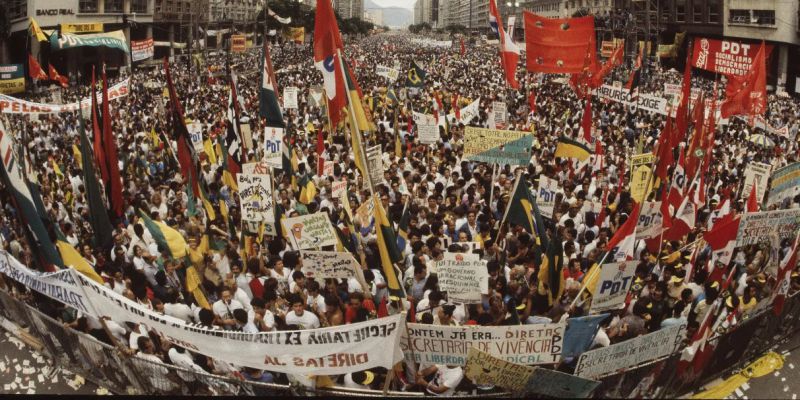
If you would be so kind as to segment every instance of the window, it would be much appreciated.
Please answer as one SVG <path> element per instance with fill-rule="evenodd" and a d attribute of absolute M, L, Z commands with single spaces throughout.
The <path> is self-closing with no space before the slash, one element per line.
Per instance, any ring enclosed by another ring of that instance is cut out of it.
<path fill-rule="evenodd" d="M 753 21 L 751 22 L 761 25 L 775 25 L 775 10 L 753 10 Z"/>
<path fill-rule="evenodd" d="M 98 10 L 97 0 L 80 0 L 79 3 L 79 13 L 96 13 Z"/>
<path fill-rule="evenodd" d="M 665 1 L 660 4 L 661 8 L 660 12 L 661 18 L 661 22 L 666 23 L 668 23 L 670 18 L 670 3 Z"/>
<path fill-rule="evenodd" d="M 131 12 L 136 13 L 146 13 L 148 12 L 147 8 L 148 2 L 148 0 L 131 0 Z"/>
<path fill-rule="evenodd" d="M 700 0 L 694 0 L 693 2 L 692 13 L 692 22 L 695 23 L 702 23 L 704 22 L 703 15 L 703 6 L 704 5 L 700 4 Z"/>
<path fill-rule="evenodd" d="M 720 20 L 720 0 L 708 0 L 708 23 L 719 24 Z"/>
<path fill-rule="evenodd" d="M 23 0 L 11 0 L 7 10 L 8 15 L 8 19 L 11 20 L 18 18 L 22 18 L 27 16 L 27 1 Z"/>
<path fill-rule="evenodd" d="M 123 11 L 123 0 L 105 0 L 105 12 L 108 13 L 122 13 Z"/>
<path fill-rule="evenodd" d="M 678 22 L 685 22 L 686 20 L 686 0 L 676 0 L 675 5 L 675 21 Z"/>
<path fill-rule="evenodd" d="M 750 10 L 734 9 L 730 9 L 729 14 L 729 23 L 750 24 Z"/>

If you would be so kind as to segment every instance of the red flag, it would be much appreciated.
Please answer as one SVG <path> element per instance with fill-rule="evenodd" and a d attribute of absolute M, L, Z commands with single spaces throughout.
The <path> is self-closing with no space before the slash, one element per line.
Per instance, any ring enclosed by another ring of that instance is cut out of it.
<path fill-rule="evenodd" d="M 700 165 L 700 161 L 705 159 L 705 151 L 710 150 L 708 141 L 706 137 L 706 131 L 704 121 L 705 102 L 704 97 L 701 93 L 696 102 L 693 110 L 694 126 L 694 132 L 686 154 L 686 172 L 688 176 L 694 176 L 698 166 Z"/>
<path fill-rule="evenodd" d="M 585 108 L 583 114 L 581 126 L 583 131 L 583 136 L 584 140 L 588 143 L 592 143 L 592 134 L 591 130 L 592 126 L 592 102 L 590 97 L 586 99 Z"/>
<path fill-rule="evenodd" d="M 467 53 L 466 52 L 465 43 L 463 38 L 461 38 L 460 43 L 460 55 L 463 56 Z"/>
<path fill-rule="evenodd" d="M 740 223 L 740 217 L 730 214 L 718 220 L 711 229 L 704 234 L 704 238 L 712 250 L 712 258 L 726 266 L 729 263 L 732 256 Z"/>
<path fill-rule="evenodd" d="M 632 260 L 634 255 L 635 233 L 635 229 L 638 222 L 640 210 L 640 204 L 634 202 L 634 206 L 633 210 L 626 221 L 617 231 L 607 245 L 607 250 L 612 258 L 611 262 L 616 262 Z"/>
<path fill-rule="evenodd" d="M 437 91 L 438 92 L 434 92 L 434 96 L 433 111 L 434 118 L 437 122 L 438 124 L 439 116 L 439 111 L 443 111 L 443 106 L 440 93 Z"/>
<path fill-rule="evenodd" d="M 697 204 L 695 202 L 696 197 L 695 193 L 699 190 L 702 190 L 701 185 L 701 176 L 697 173 L 687 195 L 683 199 L 671 223 L 672 227 L 663 236 L 668 240 L 680 240 L 683 236 L 687 234 L 695 227 L 696 221 Z"/>
<path fill-rule="evenodd" d="M 686 137 L 688 124 L 688 106 L 690 98 L 692 72 L 691 57 L 691 52 L 692 46 L 690 41 L 687 52 L 687 56 L 682 84 L 681 95 L 680 102 L 676 112 L 676 131 L 673 136 L 673 140 L 669 143 L 672 148 L 677 147 L 680 142 Z"/>
<path fill-rule="evenodd" d="M 168 59 L 165 57 L 163 62 L 169 95 L 170 99 L 169 103 L 172 131 L 172 135 L 177 144 L 177 156 L 181 169 L 181 173 L 185 179 L 188 179 L 193 190 L 194 196 L 200 196 L 200 191 L 198 175 L 196 164 L 197 158 L 193 150 L 190 140 L 188 131 L 185 125 L 182 106 L 175 90 L 171 76 Z"/>
<path fill-rule="evenodd" d="M 345 87 L 344 73 L 341 65 L 340 52 L 344 47 L 336 20 L 329 0 L 318 0 L 315 17 L 314 40 L 314 61 L 317 68 L 323 75 L 325 93 L 328 99 L 328 112 L 333 128 L 338 124 L 342 110 L 347 104 L 347 95 Z"/>
<path fill-rule="evenodd" d="M 524 11 L 526 51 L 526 65 L 529 72 L 558 73 L 582 73 L 584 66 L 584 59 L 587 47 L 596 48 L 594 16 L 574 18 L 553 19 Z M 595 70 L 597 62 L 595 52 L 592 52 L 591 70 Z"/>
<path fill-rule="evenodd" d="M 624 45 L 617 46 L 617 47 L 611 57 L 605 62 L 603 64 L 599 71 L 598 71 L 592 75 L 590 85 L 591 88 L 596 88 L 601 87 L 606 76 L 610 73 L 612 69 L 622 64 L 624 55 Z"/>
<path fill-rule="evenodd" d="M 493 22 L 496 24 L 496 28 L 498 32 L 500 44 L 500 53 L 502 65 L 508 85 L 514 89 L 519 89 L 519 84 L 516 78 L 516 71 L 520 53 L 519 49 L 513 41 L 513 39 L 503 27 L 502 19 L 497 8 L 494 0 L 489 0 L 490 28 L 495 29 Z"/>
<path fill-rule="evenodd" d="M 103 87 L 102 100 L 103 145 L 105 154 L 105 161 L 108 165 L 109 177 L 109 182 L 106 182 L 106 187 L 110 195 L 109 198 L 111 209 L 117 217 L 122 217 L 124 210 L 122 191 L 122 182 L 120 173 L 116 142 L 115 137 L 112 132 L 112 125 L 109 102 L 107 78 L 104 64 L 102 73 Z"/>
<path fill-rule="evenodd" d="M 68 79 L 65 77 L 60 75 L 51 63 L 49 66 L 49 76 L 51 80 L 55 81 L 65 88 L 68 87 Z"/>
<path fill-rule="evenodd" d="M 603 189 L 601 209 L 596 221 L 596 225 L 598 228 L 602 228 L 603 223 L 606 217 L 608 186 Z M 598 142 L 600 142 L 599 139 Z"/>
<path fill-rule="evenodd" d="M 678 162 L 674 170 L 668 196 L 668 203 L 672 206 L 674 210 L 677 210 L 681 203 L 685 189 L 686 174 L 685 169 L 685 159 L 683 149 L 679 148 L 679 157 Z"/>
<path fill-rule="evenodd" d="M 791 276 L 791 272 L 796 268 L 798 261 L 798 248 L 800 244 L 800 234 L 795 239 L 794 245 L 790 251 L 781 262 L 778 274 L 775 290 L 775 295 L 773 299 L 773 311 L 775 315 L 780 315 L 786 297 L 790 286 Z"/>
<path fill-rule="evenodd" d="M 671 138 L 673 134 L 673 129 L 672 118 L 667 117 L 664 128 L 660 134 L 658 141 L 656 152 L 657 156 L 657 164 L 655 172 L 655 175 L 665 182 L 667 178 L 667 173 L 670 165 L 672 165 L 674 161 L 673 153 L 673 149 L 670 145 Z"/>
<path fill-rule="evenodd" d="M 749 194 L 746 206 L 746 212 L 757 212 L 759 209 L 759 205 L 755 183 L 751 186 L 751 190 Z"/>
<path fill-rule="evenodd" d="M 536 102 L 536 92 L 532 89 L 531 89 L 529 94 L 528 99 L 530 110 L 531 113 L 535 113 L 537 109 Z"/>
<path fill-rule="evenodd" d="M 738 86 L 735 93 L 729 93 L 726 90 L 726 100 L 722 103 L 721 110 L 721 117 L 726 118 L 732 115 L 748 115 L 752 116 L 765 114 L 766 106 L 766 70 L 765 45 L 762 41 L 749 72 L 739 81 L 744 83 Z"/>
<path fill-rule="evenodd" d="M 100 171 L 101 177 L 105 183 L 109 182 L 109 173 L 106 161 L 105 152 L 103 144 L 103 133 L 100 124 L 100 118 L 98 114 L 98 105 L 96 93 L 96 76 L 94 66 L 92 72 L 91 95 L 93 143 L 93 146 L 95 161 Z"/>
<path fill-rule="evenodd" d="M 455 114 L 456 120 L 460 121 L 461 120 L 461 116 L 460 109 L 458 106 L 458 101 L 459 95 L 456 93 L 454 93 L 451 98 L 451 107 L 453 110 Z"/>
<path fill-rule="evenodd" d="M 316 151 L 318 159 L 317 167 L 317 175 L 322 176 L 324 169 L 324 159 L 322 155 L 325 149 L 324 146 L 324 141 L 323 134 L 321 129 L 319 129 L 317 136 Z"/>
<path fill-rule="evenodd" d="M 40 65 L 34 57 L 29 53 L 28 61 L 29 71 L 29 75 L 31 79 L 38 80 L 47 80 L 48 78 L 47 74 L 43 71 Z"/>

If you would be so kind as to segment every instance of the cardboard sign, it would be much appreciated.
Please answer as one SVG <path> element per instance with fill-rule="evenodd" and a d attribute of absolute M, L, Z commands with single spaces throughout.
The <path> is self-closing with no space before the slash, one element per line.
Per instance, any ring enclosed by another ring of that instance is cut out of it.
<path fill-rule="evenodd" d="M 393 82 L 397 80 L 400 74 L 400 70 L 381 65 L 377 65 L 375 71 L 376 75 L 384 77 L 388 79 Z"/>
<path fill-rule="evenodd" d="M 529 132 L 488 129 L 466 126 L 464 137 L 464 158 L 470 160 L 498 164 L 502 166 L 507 164 L 512 165 L 529 165 L 531 156 L 532 136 Z"/>
<path fill-rule="evenodd" d="M 640 210 L 639 220 L 637 221 L 636 234 L 637 239 L 648 239 L 661 235 L 663 218 L 661 212 L 661 201 L 656 201 L 654 202 L 644 202 Z"/>
<path fill-rule="evenodd" d="M 481 294 L 488 294 L 488 283 L 489 277 L 486 260 L 480 260 L 480 256 L 476 254 L 455 253 L 445 252 L 442 260 L 438 261 L 436 268 L 439 280 L 439 284 L 440 290 L 447 293 L 447 299 L 451 302 L 458 303 L 473 304 L 481 302 Z"/>
<path fill-rule="evenodd" d="M 283 98 L 284 104 L 284 109 L 298 109 L 298 96 L 299 90 L 297 87 L 289 86 L 284 88 Z"/>
<path fill-rule="evenodd" d="M 284 129 L 275 127 L 264 127 L 264 160 L 271 168 L 282 168 L 283 146 Z"/>
<path fill-rule="evenodd" d="M 304 250 L 300 252 L 303 262 L 303 271 L 307 277 L 317 279 L 325 279 L 329 278 L 338 279 L 347 279 L 353 277 L 357 277 L 361 267 L 350 252 L 316 251 L 310 251 Z"/>
<path fill-rule="evenodd" d="M 766 192 L 769 178 L 772 169 L 772 165 L 768 164 L 750 161 L 746 166 L 744 174 L 744 184 L 741 197 L 746 199 L 749 198 L 750 193 L 754 184 L 756 185 L 756 195 L 758 203 L 760 204 Z"/>
<path fill-rule="evenodd" d="M 602 265 L 599 278 L 593 294 L 590 313 L 599 313 L 605 311 L 619 309 L 624 304 L 628 292 L 632 284 L 638 260 L 632 260 L 634 261 L 607 263 Z"/>
<path fill-rule="evenodd" d="M 507 120 L 507 106 L 505 102 L 500 102 L 496 101 L 492 103 L 492 110 L 494 117 L 495 126 L 501 129 L 507 125 L 508 118 Z"/>
<path fill-rule="evenodd" d="M 241 219 L 247 221 L 275 223 L 274 208 L 272 192 L 271 179 L 269 175 L 239 173 L 237 176 L 237 183 L 239 190 L 239 194 L 241 209 Z"/>
<path fill-rule="evenodd" d="M 346 193 L 347 187 L 347 181 L 343 180 L 339 181 L 335 181 L 331 183 L 331 198 L 340 198 L 344 192 L 345 193 Z"/>
<path fill-rule="evenodd" d="M 335 245 L 337 241 L 336 233 L 327 214 L 323 212 L 317 212 L 317 213 L 295 217 L 284 218 L 281 222 L 284 230 L 288 235 L 293 246 L 297 250 L 321 248 L 321 247 Z"/>
<path fill-rule="evenodd" d="M 383 181 L 383 174 L 384 172 L 381 149 L 380 145 L 371 147 L 366 150 L 367 166 L 371 181 L 375 185 Z"/>
<path fill-rule="evenodd" d="M 548 218 L 553 218 L 553 215 L 555 207 L 556 197 L 559 186 L 558 180 L 552 179 L 540 174 L 538 190 L 536 197 L 536 201 L 541 215 Z"/>
<path fill-rule="evenodd" d="M 652 165 L 655 160 L 655 156 L 651 153 L 644 153 L 646 154 L 633 155 L 630 160 L 631 168 L 631 173 L 630 192 L 633 199 L 640 203 L 646 198 L 651 181 L 653 170 Z"/>
<path fill-rule="evenodd" d="M 466 365 L 464 371 L 465 376 L 470 379 L 473 383 L 481 385 L 488 384 L 494 385 L 514 392 L 518 392 L 523 390 L 533 374 L 534 368 L 527 366 L 513 363 L 497 358 L 486 352 L 481 351 L 475 348 L 470 348 L 468 352 Z"/>
<path fill-rule="evenodd" d="M 202 130 L 202 124 L 199 122 L 186 123 L 186 127 L 190 137 L 194 150 L 199 153 L 204 151 L 203 139 Z"/>

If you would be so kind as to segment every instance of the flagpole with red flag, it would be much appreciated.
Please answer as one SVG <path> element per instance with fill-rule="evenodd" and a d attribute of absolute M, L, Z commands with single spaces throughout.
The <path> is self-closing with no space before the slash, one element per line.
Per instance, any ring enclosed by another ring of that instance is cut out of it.
<path fill-rule="evenodd" d="M 103 100 L 102 106 L 103 138 L 103 144 L 105 155 L 105 162 L 107 163 L 110 183 L 107 188 L 110 194 L 109 198 L 112 211 L 118 217 L 122 217 L 124 211 L 123 208 L 122 185 L 118 157 L 116 141 L 112 131 L 107 78 L 105 70 L 105 64 L 103 64 L 102 79 L 103 92 L 102 96 Z"/>

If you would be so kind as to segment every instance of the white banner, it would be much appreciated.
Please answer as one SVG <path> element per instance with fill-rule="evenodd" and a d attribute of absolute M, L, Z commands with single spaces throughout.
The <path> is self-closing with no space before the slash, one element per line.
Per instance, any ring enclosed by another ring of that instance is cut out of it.
<path fill-rule="evenodd" d="M 131 60 L 134 62 L 144 60 L 153 57 L 154 53 L 154 43 L 153 38 L 149 38 L 139 41 L 135 40 L 131 40 Z"/>
<path fill-rule="evenodd" d="M 666 98 L 645 94 L 639 94 L 637 99 L 633 99 L 627 89 L 623 88 L 618 88 L 608 85 L 605 85 L 595 90 L 594 95 L 600 98 L 622 103 L 630 107 L 634 107 L 663 115 L 666 115 L 668 102 Z"/>
<path fill-rule="evenodd" d="M 384 77 L 388 79 L 393 82 L 397 80 L 399 76 L 400 72 L 399 70 L 385 66 L 381 65 L 376 65 L 376 69 L 375 71 L 376 75 Z"/>
<path fill-rule="evenodd" d="M 264 127 L 264 141 L 265 145 L 264 150 L 264 160 L 271 168 L 282 168 L 283 166 L 282 162 L 283 152 L 282 148 L 283 144 L 284 129 L 276 127 Z"/>
<path fill-rule="evenodd" d="M 346 279 L 360 276 L 361 266 L 356 260 L 350 252 L 318 251 L 312 251 L 302 250 L 300 253 L 303 263 L 302 269 L 307 277 L 319 280 L 328 278 L 341 279 Z"/>
<path fill-rule="evenodd" d="M 739 229 L 737 234 L 736 247 L 744 246 L 754 244 L 761 242 L 769 242 L 771 233 L 776 232 L 781 239 L 788 239 L 793 240 L 795 236 L 800 228 L 800 209 L 789 209 L 764 212 L 745 213 L 741 218 Z"/>
<path fill-rule="evenodd" d="M 366 154 L 369 174 L 373 184 L 376 185 L 383 181 L 383 175 L 384 171 L 380 144 L 367 149 Z"/>
<path fill-rule="evenodd" d="M 409 323 L 407 331 L 401 333 L 399 344 L 407 359 L 420 363 L 466 366 L 469 348 L 473 347 L 503 360 L 523 365 L 544 364 L 554 364 L 559 362 L 562 349 L 566 322 L 562 323 L 509 326 L 442 326 Z"/>
<path fill-rule="evenodd" d="M 298 96 L 299 90 L 297 87 L 289 86 L 284 88 L 283 98 L 284 104 L 284 109 L 298 109 Z"/>
<path fill-rule="evenodd" d="M 481 302 L 481 294 L 488 294 L 488 284 L 489 276 L 487 266 L 487 261 L 481 259 L 478 254 L 470 254 L 445 252 L 442 260 L 438 261 L 436 267 L 439 280 L 439 284 L 440 290 L 447 293 L 447 299 L 451 302 L 458 303 L 473 304 Z"/>
<path fill-rule="evenodd" d="M 465 107 L 460 109 L 461 122 L 465 124 L 469 123 L 474 118 L 479 116 L 480 110 L 480 97 Z M 451 112 L 448 117 L 451 121 L 455 121 L 455 113 Z"/>
<path fill-rule="evenodd" d="M 505 102 L 500 102 L 496 101 L 492 103 L 492 110 L 494 117 L 494 122 L 497 129 L 504 129 L 507 124 L 507 106 Z"/>
<path fill-rule="evenodd" d="M 237 177 L 241 210 L 241 220 L 247 221 L 273 223 L 275 222 L 271 180 L 270 175 L 239 173 Z"/>
<path fill-rule="evenodd" d="M 98 318 L 106 316 L 123 325 L 127 322 L 136 323 L 175 344 L 206 356 L 236 365 L 290 374 L 307 375 L 331 375 L 348 373 L 376 367 L 390 368 L 403 357 L 397 344 L 398 334 L 402 329 L 404 314 L 399 314 L 371 321 L 321 329 L 277 332 L 263 332 L 252 334 L 235 331 L 214 330 L 185 322 L 177 318 L 159 314 L 91 280 L 71 269 L 52 274 L 38 274 L 30 270 L 5 252 L 0 250 L 0 272 L 48 296 L 72 306 L 93 317 Z"/>
<path fill-rule="evenodd" d="M 619 370 L 628 368 L 669 355 L 677 349 L 684 337 L 686 325 L 674 325 L 657 331 L 609 346 L 582 353 L 577 364 L 574 375 L 586 378 L 597 379 Z"/>
<path fill-rule="evenodd" d="M 649 201 L 644 203 L 640 210 L 640 213 L 636 228 L 636 235 L 637 239 L 648 239 L 661 235 L 662 226 L 661 201 Z"/>
<path fill-rule="evenodd" d="M 604 311 L 615 310 L 619 309 L 625 302 L 626 296 L 632 284 L 638 260 L 624 262 L 603 264 L 601 267 L 600 275 L 593 293 L 590 313 L 600 313 Z"/>
<path fill-rule="evenodd" d="M 337 241 L 336 233 L 326 213 L 322 212 L 316 212 L 318 213 L 282 219 L 282 226 L 289 237 L 295 250 L 311 249 L 326 246 L 335 245 Z"/>
<path fill-rule="evenodd" d="M 19 114 L 26 114 L 49 113 L 72 112 L 81 108 L 90 109 L 91 101 L 89 97 L 82 99 L 80 103 L 60 104 L 49 104 L 32 102 L 20 99 L 4 94 L 0 94 L 0 112 L 4 113 Z M 109 100 L 115 100 L 128 95 L 130 91 L 129 82 L 129 77 L 122 81 L 108 88 L 108 96 Z M 102 102 L 102 92 L 98 92 L 98 102 Z"/>
<path fill-rule="evenodd" d="M 198 121 L 196 122 L 187 123 L 186 127 L 190 137 L 194 150 L 199 153 L 205 151 L 204 147 L 202 131 L 202 124 Z"/>
<path fill-rule="evenodd" d="M 553 218 L 553 214 L 555 206 L 556 195 L 559 187 L 559 183 L 557 180 L 549 178 L 543 175 L 540 175 L 539 180 L 539 184 L 536 199 L 535 199 L 541 215 L 548 218 Z"/>
<path fill-rule="evenodd" d="M 756 189 L 757 203 L 761 203 L 767 190 L 768 182 L 771 173 L 772 167 L 770 164 L 750 161 L 746 166 L 744 173 L 744 186 L 741 194 L 741 198 L 748 199 L 754 183 L 756 184 Z"/>
<path fill-rule="evenodd" d="M 771 177 L 769 196 L 767 204 L 769 206 L 783 202 L 787 198 L 792 198 L 800 193 L 800 161 L 778 169 Z"/>

